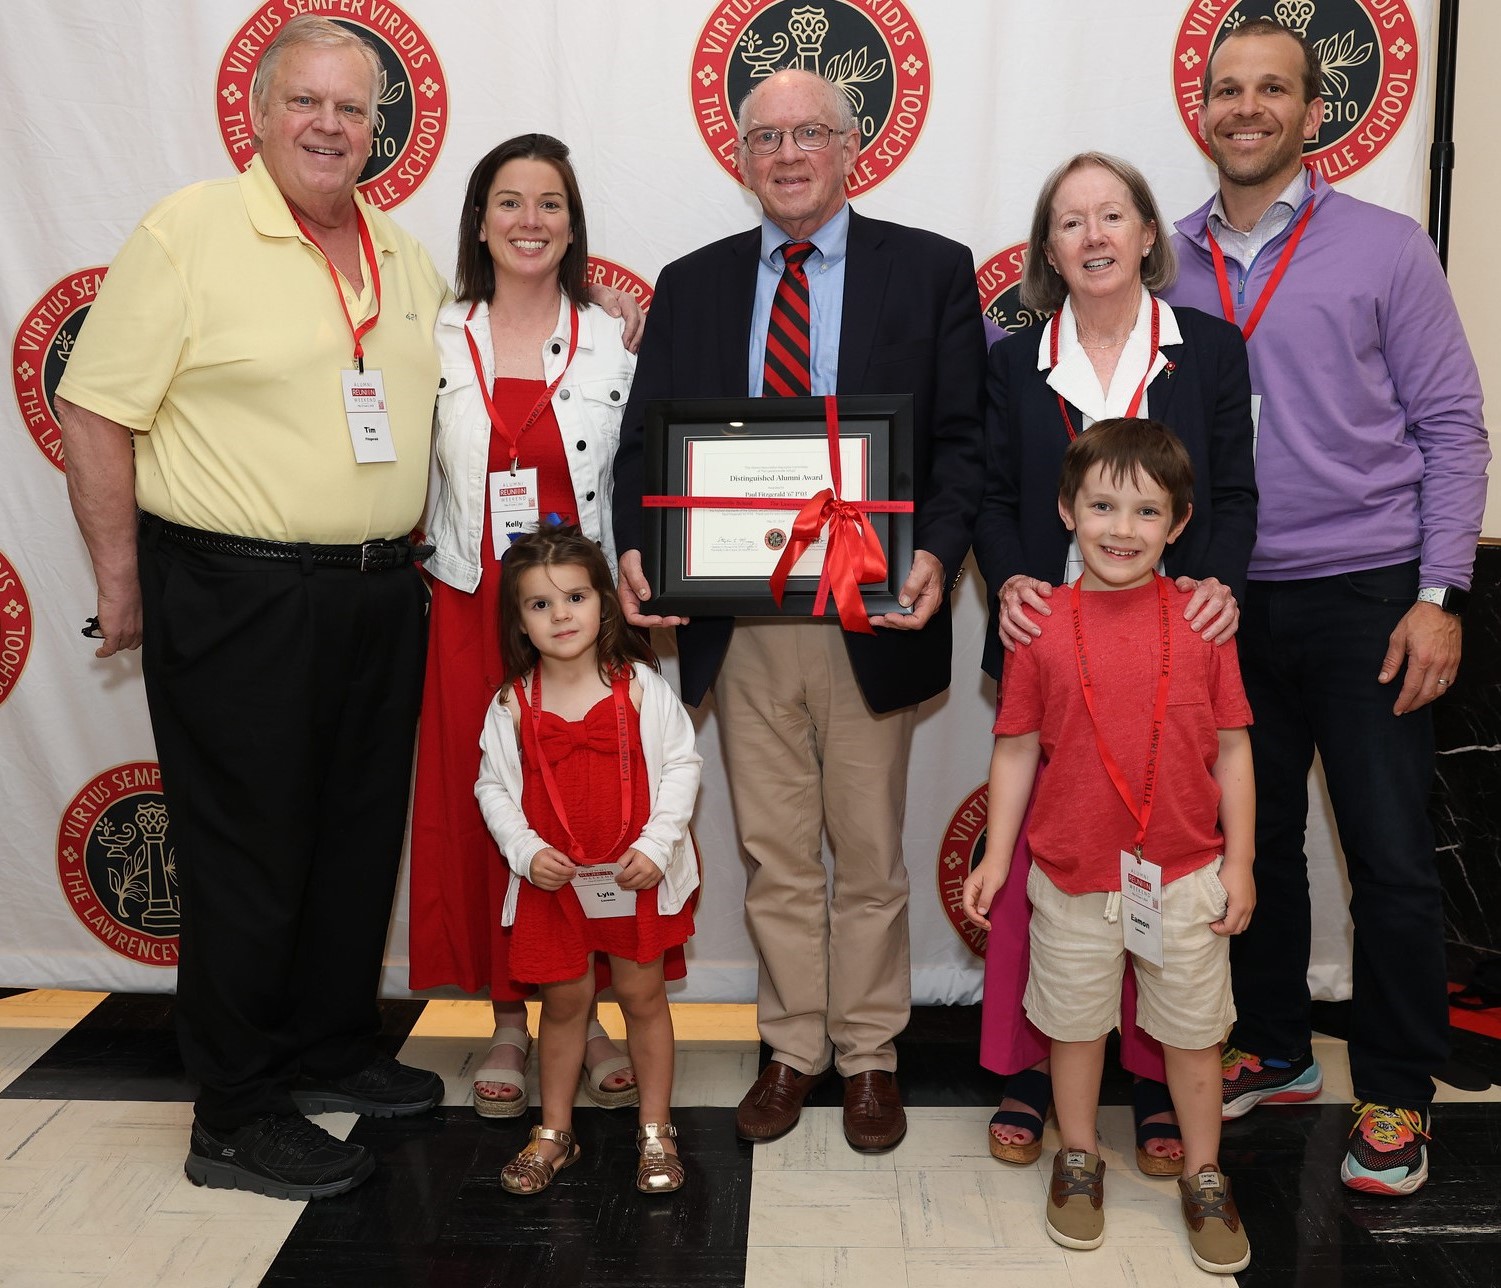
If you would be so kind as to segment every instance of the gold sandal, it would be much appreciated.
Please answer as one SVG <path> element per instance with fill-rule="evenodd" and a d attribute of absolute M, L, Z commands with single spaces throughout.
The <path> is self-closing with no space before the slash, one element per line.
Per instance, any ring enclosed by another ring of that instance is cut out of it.
<path fill-rule="evenodd" d="M 532 1127 L 527 1144 L 510 1163 L 506 1164 L 500 1174 L 501 1185 L 508 1192 L 521 1195 L 532 1195 L 542 1192 L 552 1183 L 556 1173 L 578 1161 L 582 1149 L 571 1133 L 545 1127 Z M 553 1163 L 540 1156 L 539 1143 L 544 1140 L 554 1142 L 563 1148 L 564 1156 Z"/>
<path fill-rule="evenodd" d="M 685 1171 L 681 1159 L 676 1155 L 667 1153 L 661 1143 L 662 1138 L 677 1139 L 676 1129 L 670 1124 L 649 1123 L 641 1126 L 636 1137 L 639 1154 L 635 1188 L 644 1193 L 668 1193 L 680 1189 L 684 1183 Z"/>

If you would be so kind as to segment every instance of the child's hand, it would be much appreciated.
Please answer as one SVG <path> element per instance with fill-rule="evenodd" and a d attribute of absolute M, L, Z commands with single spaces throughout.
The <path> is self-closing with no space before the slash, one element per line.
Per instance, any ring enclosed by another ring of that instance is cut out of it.
<path fill-rule="evenodd" d="M 1009 855 L 1005 863 L 995 863 L 985 860 L 969 874 L 963 885 L 963 910 L 967 920 L 978 927 L 987 931 L 991 930 L 991 924 L 987 917 L 994 896 L 1004 884 L 1009 871 Z"/>
<path fill-rule="evenodd" d="M 1226 911 L 1222 918 L 1210 924 L 1212 931 L 1218 935 L 1227 936 L 1239 934 L 1248 926 L 1256 901 L 1255 885 L 1250 863 L 1234 866 L 1222 865 L 1219 876 L 1228 896 Z"/>
<path fill-rule="evenodd" d="M 633 890 L 643 890 L 650 889 L 658 885 L 662 878 L 662 872 L 648 857 L 638 850 L 631 848 L 620 858 L 621 870 L 617 878 L 617 883 L 622 889 Z"/>
<path fill-rule="evenodd" d="M 558 849 L 547 847 L 538 852 L 532 859 L 529 874 L 533 884 L 544 890 L 557 890 L 570 881 L 578 866 Z"/>

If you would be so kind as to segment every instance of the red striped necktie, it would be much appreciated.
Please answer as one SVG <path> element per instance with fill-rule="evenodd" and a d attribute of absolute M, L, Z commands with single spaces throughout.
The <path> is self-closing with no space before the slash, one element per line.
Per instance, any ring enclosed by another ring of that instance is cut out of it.
<path fill-rule="evenodd" d="M 774 296 L 766 342 L 763 387 L 763 396 L 806 396 L 811 394 L 811 359 L 809 287 L 804 264 L 815 248 L 811 241 L 788 242 L 783 248 L 784 268 Z"/>

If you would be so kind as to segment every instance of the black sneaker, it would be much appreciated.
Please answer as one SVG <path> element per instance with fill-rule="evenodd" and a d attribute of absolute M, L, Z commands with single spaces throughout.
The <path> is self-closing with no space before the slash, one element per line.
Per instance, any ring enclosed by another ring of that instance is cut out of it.
<path fill-rule="evenodd" d="M 364 1146 L 340 1140 L 298 1114 L 264 1116 L 228 1133 L 211 1130 L 195 1119 L 184 1172 L 195 1185 L 246 1191 L 283 1199 L 304 1200 L 328 1197 L 344 1193 L 369 1177 L 376 1161 Z"/>
<path fill-rule="evenodd" d="M 436 1073 L 404 1065 L 389 1056 L 377 1056 L 361 1070 L 337 1080 L 320 1080 L 304 1076 L 291 1091 L 292 1099 L 301 1113 L 350 1112 L 376 1117 L 403 1117 L 425 1112 L 441 1102 L 445 1091 L 443 1079 Z"/>

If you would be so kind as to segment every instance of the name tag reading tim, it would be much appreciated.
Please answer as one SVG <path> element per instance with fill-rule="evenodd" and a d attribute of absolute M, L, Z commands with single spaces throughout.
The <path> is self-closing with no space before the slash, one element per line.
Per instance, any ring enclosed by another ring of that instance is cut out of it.
<path fill-rule="evenodd" d="M 396 458 L 381 370 L 367 368 L 364 372 L 352 369 L 341 370 L 344 407 L 356 461 L 360 463 L 395 462 Z"/>
<path fill-rule="evenodd" d="M 636 892 L 620 888 L 617 879 L 622 867 L 618 863 L 582 866 L 570 881 L 587 919 L 596 919 L 635 916 Z"/>
<path fill-rule="evenodd" d="M 1139 958 L 1160 968 L 1164 966 L 1161 866 L 1139 858 L 1133 851 L 1121 850 L 1120 855 L 1121 868 L 1122 922 L 1126 949 Z"/>

